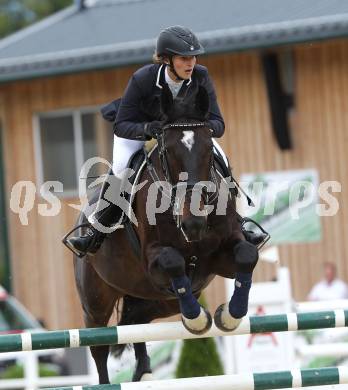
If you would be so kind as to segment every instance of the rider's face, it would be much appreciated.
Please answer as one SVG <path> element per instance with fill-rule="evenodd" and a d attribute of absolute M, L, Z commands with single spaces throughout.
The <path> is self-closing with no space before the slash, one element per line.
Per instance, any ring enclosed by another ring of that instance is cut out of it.
<path fill-rule="evenodd" d="M 196 56 L 183 56 L 175 55 L 177 56 L 173 56 L 173 65 L 176 72 L 181 78 L 186 80 L 190 78 L 192 74 L 194 66 L 195 66 L 196 62 Z M 173 75 L 175 80 L 176 79 L 174 75 Z"/>

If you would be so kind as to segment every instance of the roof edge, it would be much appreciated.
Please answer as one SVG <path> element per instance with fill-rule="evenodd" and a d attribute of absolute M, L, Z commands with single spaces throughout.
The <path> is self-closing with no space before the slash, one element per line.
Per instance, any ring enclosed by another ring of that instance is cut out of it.
<path fill-rule="evenodd" d="M 319 30 L 324 30 L 331 37 L 330 30 L 344 31 L 348 29 L 348 13 L 312 18 L 298 19 L 294 21 L 286 21 L 229 28 L 197 33 L 197 35 L 203 43 L 207 42 L 210 46 L 215 41 L 227 40 L 243 42 L 250 41 L 252 37 L 257 41 L 259 34 L 265 37 L 269 36 L 271 41 L 275 35 L 280 35 L 284 36 L 293 34 L 294 35 L 305 32 L 309 34 L 317 32 L 320 39 L 322 35 L 318 33 Z M 146 51 L 155 46 L 155 38 L 141 40 L 89 47 L 77 49 L 16 57 L 12 57 L 0 59 L 0 67 L 19 66 L 31 65 L 35 63 L 40 63 L 67 60 L 76 60 L 90 56 L 114 54 L 120 51 Z"/>
<path fill-rule="evenodd" d="M 110 58 L 107 62 L 105 59 L 92 63 L 85 61 L 81 63 L 74 63 L 66 64 L 62 67 L 54 66 L 49 66 L 43 69 L 39 68 L 27 69 L 20 72 L 14 71 L 0 74 L 0 85 L 4 83 L 49 77 L 54 77 L 63 75 L 101 70 L 110 69 L 147 63 L 151 60 L 151 52 L 144 51 L 141 53 L 136 53 L 132 56 L 126 53 L 118 53 L 117 58 Z M 224 44 L 212 47 L 207 50 L 205 55 L 213 55 L 231 53 L 229 54 L 240 52 L 254 50 L 263 50 L 271 48 L 278 47 L 301 44 L 309 42 L 317 42 L 345 37 L 348 37 L 348 32 L 344 35 L 328 35 L 309 40 L 308 37 L 299 37 L 285 41 L 278 41 L 266 42 L 262 40 L 258 42 L 253 41 L 243 45 L 239 44 Z"/>
<path fill-rule="evenodd" d="M 6 58 L 0 61 L 0 82 L 5 82 L 70 73 L 130 65 L 143 62 L 149 62 L 155 46 L 155 38 L 138 41 L 126 42 L 59 52 L 13 58 Z M 308 18 L 291 21 L 263 24 L 202 32 L 197 34 L 206 48 L 206 54 L 213 54 L 242 51 L 309 42 L 338 38 L 348 37 L 348 13 L 315 18 Z"/>
<path fill-rule="evenodd" d="M 0 57 L 0 66 L 10 66 L 15 65 L 20 66 L 53 61 L 60 61 L 68 59 L 74 60 L 72 59 L 86 58 L 86 56 L 105 55 L 119 52 L 137 50 L 145 50 L 155 45 L 155 38 L 128 42 L 127 42 L 82 48 L 41 54 L 21 56 L 22 57 L 12 57 L 1 59 Z"/>

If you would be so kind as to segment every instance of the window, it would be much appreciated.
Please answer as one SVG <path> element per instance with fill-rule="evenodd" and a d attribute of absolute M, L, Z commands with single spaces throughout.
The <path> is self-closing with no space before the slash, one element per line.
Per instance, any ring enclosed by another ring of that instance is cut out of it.
<path fill-rule="evenodd" d="M 48 181 L 58 181 L 62 183 L 64 194 L 68 196 L 72 196 L 77 195 L 79 178 L 81 168 L 85 161 L 93 157 L 101 157 L 112 163 L 112 157 L 113 133 L 111 124 L 103 119 L 99 112 L 91 110 L 76 110 L 72 112 L 62 112 L 46 113 L 37 115 L 35 119 L 35 134 L 37 150 L 37 171 L 39 186 Z M 108 167 L 104 164 L 96 164 L 88 174 L 87 185 L 96 177 L 107 172 Z"/>

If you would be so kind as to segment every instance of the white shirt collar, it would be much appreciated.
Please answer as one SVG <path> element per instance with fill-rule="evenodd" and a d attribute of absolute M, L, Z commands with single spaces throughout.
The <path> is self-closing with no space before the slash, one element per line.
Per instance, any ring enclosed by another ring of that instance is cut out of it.
<path fill-rule="evenodd" d="M 178 87 L 180 86 L 180 88 L 185 80 L 176 81 L 172 80 L 172 79 L 169 74 L 168 69 L 168 67 L 166 67 L 165 70 L 165 79 L 167 83 L 175 86 Z"/>
<path fill-rule="evenodd" d="M 166 67 L 168 66 L 163 64 L 159 67 L 157 74 L 156 81 L 156 86 L 161 89 L 163 88 L 161 84 L 160 83 L 161 73 L 163 66 L 167 66 Z M 191 78 L 187 80 L 183 80 L 183 82 L 187 82 L 186 84 L 187 86 L 191 84 L 192 80 L 192 78 Z M 167 69 L 166 70 L 167 72 Z"/>

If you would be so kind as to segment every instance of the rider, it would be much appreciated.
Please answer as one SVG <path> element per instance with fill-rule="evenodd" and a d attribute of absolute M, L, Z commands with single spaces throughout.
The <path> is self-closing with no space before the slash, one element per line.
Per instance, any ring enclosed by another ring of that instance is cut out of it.
<path fill-rule="evenodd" d="M 197 56 L 204 53 L 204 49 L 194 33 L 187 28 L 180 26 L 172 26 L 161 31 L 157 40 L 156 51 L 154 57 L 154 64 L 146 65 L 135 72 L 130 80 L 120 103 L 114 125 L 113 172 L 115 176 L 121 177 L 122 172 L 126 167 L 131 156 L 137 151 L 143 147 L 145 141 L 156 137 L 162 126 L 160 108 L 160 93 L 166 82 L 174 98 L 186 97 L 197 90 L 194 86 L 203 86 L 207 90 L 210 100 L 210 111 L 207 124 L 211 130 L 213 137 L 218 138 L 223 135 L 225 127 L 217 102 L 215 90 L 210 78 L 206 67 L 196 64 Z M 94 226 L 96 221 L 105 226 L 111 226 L 120 221 L 122 213 L 118 206 L 109 202 L 109 206 L 98 212 L 98 205 L 93 215 L 88 218 L 90 223 L 84 235 L 68 239 L 69 244 L 81 253 L 95 253 L 103 241 L 105 234 L 97 230 Z M 226 157 L 215 140 L 214 145 L 227 161 Z M 107 187 L 105 184 L 99 199 L 103 199 Z"/>

